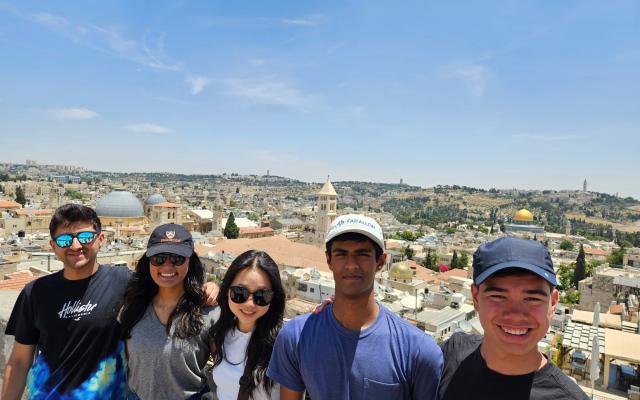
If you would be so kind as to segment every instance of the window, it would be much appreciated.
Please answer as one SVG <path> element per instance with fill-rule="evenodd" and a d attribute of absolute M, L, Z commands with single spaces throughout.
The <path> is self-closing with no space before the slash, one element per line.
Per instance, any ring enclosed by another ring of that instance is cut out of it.
<path fill-rule="evenodd" d="M 310 294 L 311 293 L 315 293 L 315 288 L 311 287 L 309 289 Z"/>

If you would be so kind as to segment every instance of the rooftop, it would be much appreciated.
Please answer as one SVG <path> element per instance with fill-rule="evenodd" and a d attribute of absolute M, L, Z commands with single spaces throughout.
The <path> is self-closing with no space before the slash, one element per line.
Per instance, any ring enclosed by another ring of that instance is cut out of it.
<path fill-rule="evenodd" d="M 214 247 L 209 247 L 196 244 L 196 252 L 202 256 L 211 253 L 218 253 L 223 252 L 233 254 L 237 256 L 249 250 L 259 250 L 267 252 L 281 267 L 288 266 L 298 268 L 305 268 L 314 267 L 322 271 L 330 271 L 326 262 L 325 253 L 321 248 L 311 245 L 293 242 L 281 235 L 258 238 L 234 239 L 223 239 L 215 243 Z"/>

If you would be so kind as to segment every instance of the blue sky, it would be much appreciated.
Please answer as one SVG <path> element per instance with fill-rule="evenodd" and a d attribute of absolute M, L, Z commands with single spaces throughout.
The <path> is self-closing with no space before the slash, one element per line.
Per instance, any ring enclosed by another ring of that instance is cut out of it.
<path fill-rule="evenodd" d="M 591 190 L 640 197 L 640 1 L 540 1 L 398 2 L 370 0 L 364 1 L 261 1 L 249 2 L 209 1 L 190 2 L 172 1 L 0 2 L 0 161 L 75 164 L 98 170 L 127 171 L 171 171 L 187 173 L 267 173 L 320 182 L 328 175 L 334 180 L 400 181 L 418 185 L 456 184 L 487 188 L 578 189 L 586 177 Z"/>

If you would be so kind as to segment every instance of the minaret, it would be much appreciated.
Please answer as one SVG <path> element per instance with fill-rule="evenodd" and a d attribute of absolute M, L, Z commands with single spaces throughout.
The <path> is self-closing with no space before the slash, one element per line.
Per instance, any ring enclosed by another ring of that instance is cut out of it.
<path fill-rule="evenodd" d="M 212 231 L 217 231 L 221 232 L 225 227 L 221 227 L 223 205 L 222 201 L 219 196 L 216 196 L 213 202 L 212 213 L 213 211 L 212 222 Z"/>
<path fill-rule="evenodd" d="M 324 242 L 325 237 L 330 225 L 337 216 L 337 194 L 333 186 L 328 177 L 324 185 L 318 194 L 318 202 L 316 212 L 316 225 L 315 240 L 317 244 L 322 245 Z"/>
<path fill-rule="evenodd" d="M 583 183 L 583 192 L 587 192 L 587 182 L 586 177 Z"/>

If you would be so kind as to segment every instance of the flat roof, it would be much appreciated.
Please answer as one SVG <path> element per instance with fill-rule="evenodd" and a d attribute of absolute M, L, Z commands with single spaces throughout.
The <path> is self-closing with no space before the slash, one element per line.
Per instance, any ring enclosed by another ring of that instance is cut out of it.
<path fill-rule="evenodd" d="M 622 325 L 622 320 L 620 315 L 614 314 L 604 313 L 600 313 L 599 317 L 600 321 L 600 326 L 616 329 L 621 329 Z M 571 316 L 572 321 L 590 325 L 593 324 L 594 312 L 590 311 L 574 310 Z"/>
<path fill-rule="evenodd" d="M 606 350 L 604 353 L 614 358 L 628 361 L 636 364 L 640 363 L 640 335 L 632 333 L 610 329 L 605 329 L 605 336 Z"/>

